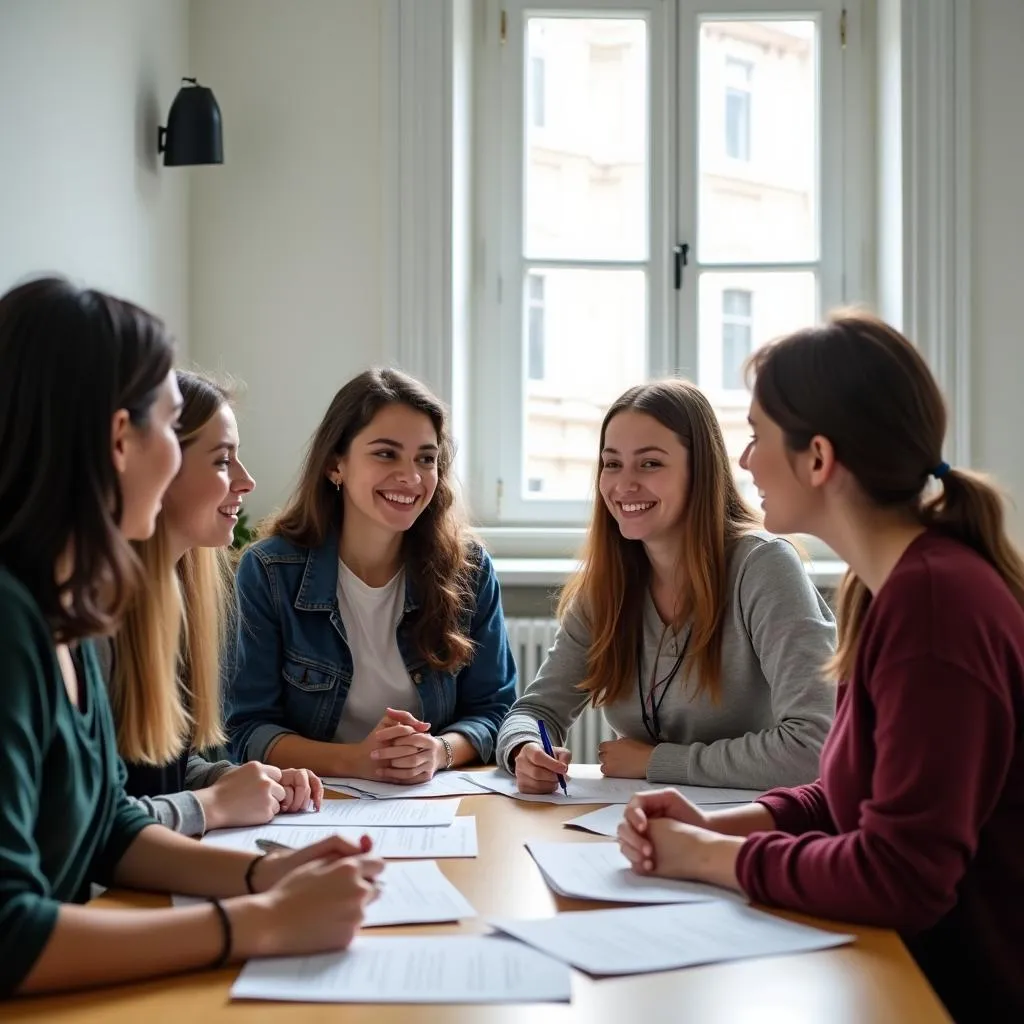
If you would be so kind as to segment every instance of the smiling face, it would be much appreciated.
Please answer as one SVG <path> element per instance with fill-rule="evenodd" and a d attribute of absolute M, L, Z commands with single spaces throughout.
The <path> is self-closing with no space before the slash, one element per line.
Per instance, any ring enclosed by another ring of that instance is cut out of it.
<path fill-rule="evenodd" d="M 438 484 L 438 434 L 429 416 L 406 405 L 395 403 L 384 406 L 362 430 L 354 436 L 347 453 L 329 468 L 327 475 L 332 482 L 341 484 L 343 495 L 343 514 L 347 529 L 369 526 L 394 534 L 406 532 L 432 500 Z"/>
<path fill-rule="evenodd" d="M 623 538 L 649 544 L 658 542 L 677 534 L 685 512 L 690 484 L 690 460 L 688 451 L 673 431 L 648 414 L 629 410 L 617 414 L 609 421 L 605 433 L 599 487 L 605 506 L 616 521 Z"/>
<path fill-rule="evenodd" d="M 238 458 L 239 439 L 236 417 L 229 404 L 225 402 L 195 434 L 184 442 L 181 469 L 167 490 L 164 501 L 165 524 L 174 546 L 181 553 L 193 547 L 221 547 L 230 545 L 245 495 L 254 490 L 254 481 Z"/>

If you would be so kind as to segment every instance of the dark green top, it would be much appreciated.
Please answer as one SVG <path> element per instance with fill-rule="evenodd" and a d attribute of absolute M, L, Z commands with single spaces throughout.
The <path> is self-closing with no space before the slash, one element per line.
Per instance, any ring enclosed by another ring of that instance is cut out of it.
<path fill-rule="evenodd" d="M 30 592 L 9 572 L 0 566 L 0 998 L 16 990 L 46 946 L 62 902 L 83 902 L 89 897 L 89 882 L 109 882 L 114 868 L 135 837 L 153 819 L 130 803 L 123 789 L 123 768 L 118 756 L 113 721 L 91 641 L 80 644 L 79 709 L 68 698 L 51 635 Z"/>

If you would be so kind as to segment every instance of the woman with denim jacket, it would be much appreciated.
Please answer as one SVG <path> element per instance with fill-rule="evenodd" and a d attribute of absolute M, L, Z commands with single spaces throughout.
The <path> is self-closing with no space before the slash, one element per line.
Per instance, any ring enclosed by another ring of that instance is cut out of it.
<path fill-rule="evenodd" d="M 456 508 L 452 480 L 453 447 L 443 406 L 422 384 L 393 369 L 373 369 L 357 376 L 338 391 L 312 440 L 295 495 L 242 557 L 236 577 L 241 615 L 228 693 L 228 733 L 235 756 L 285 768 L 305 767 L 325 777 L 351 777 L 410 784 L 428 781 L 437 771 L 492 758 L 498 729 L 515 696 L 516 673 L 502 614 L 499 586 L 489 557 L 472 539 Z"/>

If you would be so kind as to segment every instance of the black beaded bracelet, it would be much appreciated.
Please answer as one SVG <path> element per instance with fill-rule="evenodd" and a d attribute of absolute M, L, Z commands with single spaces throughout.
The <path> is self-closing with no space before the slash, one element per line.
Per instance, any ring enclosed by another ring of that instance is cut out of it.
<path fill-rule="evenodd" d="M 221 923 L 223 938 L 222 950 L 216 960 L 210 965 L 210 969 L 219 969 L 225 966 L 230 960 L 233 947 L 233 933 L 231 923 L 227 913 L 218 899 L 213 898 L 209 900 L 215 910 Z"/>
<path fill-rule="evenodd" d="M 247 891 L 251 894 L 255 894 L 257 891 L 254 886 L 252 876 L 257 865 L 262 859 L 264 855 L 260 854 L 254 857 L 250 862 L 246 870 L 244 878 Z"/>

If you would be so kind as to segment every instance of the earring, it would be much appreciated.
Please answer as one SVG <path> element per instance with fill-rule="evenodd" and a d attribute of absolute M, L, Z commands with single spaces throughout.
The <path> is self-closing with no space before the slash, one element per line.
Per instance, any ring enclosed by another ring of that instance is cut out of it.
<path fill-rule="evenodd" d="M 334 481 L 336 491 L 340 493 L 340 478 L 336 478 Z"/>

